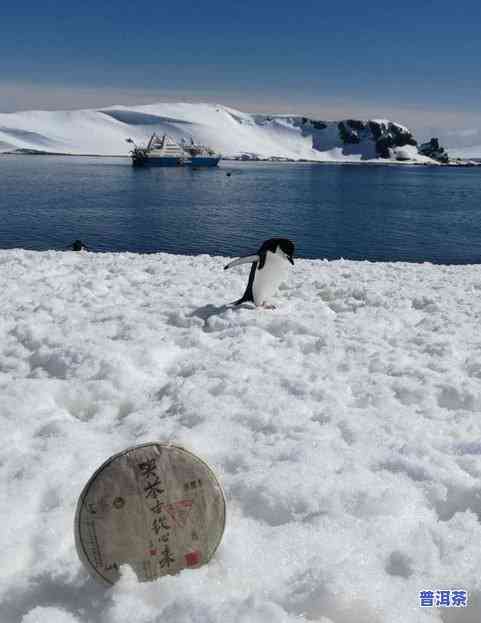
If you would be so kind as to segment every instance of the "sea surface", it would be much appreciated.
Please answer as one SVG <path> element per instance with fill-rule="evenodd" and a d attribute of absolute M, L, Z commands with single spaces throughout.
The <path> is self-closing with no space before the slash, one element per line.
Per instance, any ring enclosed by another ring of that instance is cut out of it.
<path fill-rule="evenodd" d="M 239 162 L 224 161 L 216 169 L 194 170 L 187 168 L 134 169 L 127 158 L 60 157 L 54 156 L 0 156 L 0 248 L 50 249 L 63 250 L 75 239 L 81 239 L 94 251 L 169 252 L 179 254 L 205 254 L 234 256 L 255 251 L 264 239 L 280 236 L 290 238 L 296 243 L 296 255 L 308 258 L 344 258 L 377 261 L 405 261 L 443 263 L 481 263 L 481 168 L 451 168 L 414 166 Z"/>

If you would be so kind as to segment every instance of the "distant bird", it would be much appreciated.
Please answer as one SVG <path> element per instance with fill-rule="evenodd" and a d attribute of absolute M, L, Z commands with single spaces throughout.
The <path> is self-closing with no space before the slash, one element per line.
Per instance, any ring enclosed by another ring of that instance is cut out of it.
<path fill-rule="evenodd" d="M 80 251 L 84 250 L 89 251 L 91 250 L 80 240 L 75 240 L 67 249 L 67 250 Z"/>
<path fill-rule="evenodd" d="M 232 173 L 228 172 L 227 171 L 226 176 L 230 177 L 232 175 L 230 174 Z"/>
<path fill-rule="evenodd" d="M 271 309 L 275 307 L 267 302 L 276 292 L 280 284 L 287 276 L 288 262 L 294 265 L 293 257 L 295 248 L 294 243 L 287 239 L 273 238 L 264 242 L 256 254 L 242 257 L 229 263 L 223 268 L 226 269 L 246 263 L 252 263 L 247 286 L 243 296 L 233 304 L 238 305 L 245 302 L 252 302 L 257 306 L 261 306 Z"/>

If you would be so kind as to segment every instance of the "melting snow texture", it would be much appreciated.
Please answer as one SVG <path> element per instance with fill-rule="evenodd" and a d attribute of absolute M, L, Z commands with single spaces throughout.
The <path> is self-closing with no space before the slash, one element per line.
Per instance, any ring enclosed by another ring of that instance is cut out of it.
<path fill-rule="evenodd" d="M 481 275 L 479 266 L 458 267 L 299 260 L 280 290 L 275 311 L 225 307 L 243 292 L 249 266 L 223 271 L 226 257 L 0 251 L 0 427 L 1 512 L 0 619 L 3 623 L 225 623 L 297 622 L 356 623 L 478 622 L 481 617 L 481 334 Z M 225 488 L 228 505 L 227 528 L 221 545 L 210 565 L 141 585 L 127 566 L 118 585 L 106 590 L 90 579 L 76 556 L 73 532 L 74 509 L 80 492 L 93 471 L 112 454 L 135 443 L 169 439 L 190 448 L 213 466 Z M 420 609 L 418 592 L 430 588 L 462 588 L 469 591 L 471 606 L 462 610 Z"/>

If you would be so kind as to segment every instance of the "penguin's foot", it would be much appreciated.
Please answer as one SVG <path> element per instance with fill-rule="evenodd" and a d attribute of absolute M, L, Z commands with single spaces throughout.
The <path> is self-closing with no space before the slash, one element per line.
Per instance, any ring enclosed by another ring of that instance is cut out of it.
<path fill-rule="evenodd" d="M 261 304 L 261 306 L 263 309 L 272 310 L 276 309 L 276 306 L 265 302 Z"/>

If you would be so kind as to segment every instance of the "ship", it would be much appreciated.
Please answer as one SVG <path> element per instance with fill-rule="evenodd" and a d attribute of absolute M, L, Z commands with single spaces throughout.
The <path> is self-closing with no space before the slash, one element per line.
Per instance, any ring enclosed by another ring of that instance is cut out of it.
<path fill-rule="evenodd" d="M 125 140 L 135 146 L 131 151 L 132 163 L 135 166 L 147 166 L 176 167 L 180 166 L 201 167 L 212 167 L 217 166 L 221 158 L 221 154 L 216 153 L 215 151 L 203 145 L 195 143 L 192 138 L 187 142 L 184 138 L 180 143 L 176 142 L 173 138 L 165 134 L 161 137 L 154 133 L 150 138 L 146 146 L 141 145 L 137 146 L 131 138 Z"/>

